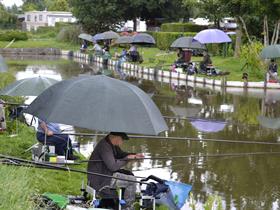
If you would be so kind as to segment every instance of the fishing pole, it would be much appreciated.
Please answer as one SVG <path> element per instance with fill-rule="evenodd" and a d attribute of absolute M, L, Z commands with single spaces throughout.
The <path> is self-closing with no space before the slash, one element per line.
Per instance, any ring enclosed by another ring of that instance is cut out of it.
<path fill-rule="evenodd" d="M 196 155 L 174 156 L 156 157 L 137 158 L 133 159 L 127 159 L 128 161 L 143 160 L 169 160 L 183 158 L 200 158 L 204 157 L 205 158 L 224 157 L 234 157 L 247 156 L 254 155 L 252 156 L 259 155 L 280 155 L 280 152 L 249 152 L 245 153 L 230 153 L 214 154 Z M 80 160 L 82 161 L 78 161 L 78 163 L 91 162 L 104 162 L 101 160 Z"/>
<path fill-rule="evenodd" d="M 205 138 L 203 139 L 191 137 L 173 137 L 159 136 L 141 135 L 128 135 L 129 138 L 144 139 L 154 139 L 173 140 L 182 140 L 197 141 L 202 142 L 200 141 L 209 142 L 213 142 L 230 143 L 249 144 L 268 145 L 275 145 L 280 146 L 280 143 L 269 142 L 255 141 L 243 141 L 239 140 L 221 139 L 215 139 Z M 103 136 L 101 137 L 108 135 L 108 134 L 100 134 L 80 133 L 62 133 L 64 134 L 78 136 Z M 54 134 L 57 135 L 62 135 L 60 134 Z"/>
<path fill-rule="evenodd" d="M 27 160 L 11 156 L 4 155 L 0 154 L 0 157 L 3 158 L 9 159 L 13 161 L 15 161 L 27 163 L 35 165 L 44 166 L 61 170 L 70 172 L 74 172 L 81 173 L 89 175 L 94 175 L 109 178 L 116 179 L 124 181 L 136 183 L 141 184 L 150 184 L 148 183 L 135 180 L 131 180 L 123 178 L 116 177 L 108 175 L 92 172 L 82 170 L 66 167 L 59 166 L 45 163 L 37 162 L 29 160 Z"/>

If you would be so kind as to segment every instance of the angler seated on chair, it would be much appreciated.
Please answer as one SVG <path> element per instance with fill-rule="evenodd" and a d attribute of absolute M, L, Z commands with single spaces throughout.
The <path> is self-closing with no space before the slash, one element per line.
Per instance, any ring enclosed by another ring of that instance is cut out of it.
<path fill-rule="evenodd" d="M 203 59 L 200 63 L 200 73 L 204 73 L 205 74 L 210 73 L 206 71 L 212 66 L 212 61 L 210 57 L 210 56 L 207 51 L 204 51 L 203 54 Z"/>
<path fill-rule="evenodd" d="M 97 144 L 92 153 L 88 165 L 88 171 L 96 174 L 88 174 L 88 185 L 96 190 L 98 197 L 99 195 L 102 199 L 99 207 L 108 208 L 114 208 L 117 204 L 117 197 L 116 188 L 124 188 L 124 197 L 126 204 L 123 209 L 133 209 L 133 205 L 135 198 L 136 185 L 135 183 L 136 179 L 130 171 L 120 169 L 127 164 L 130 159 L 143 158 L 142 154 L 129 153 L 122 151 L 120 147 L 124 140 L 128 140 L 128 136 L 124 133 L 118 132 L 111 132 Z"/>
<path fill-rule="evenodd" d="M 72 141 L 67 134 L 62 134 L 59 125 L 55 123 L 47 123 L 39 119 L 38 122 L 38 126 L 36 135 L 39 142 L 43 144 L 56 146 L 55 147 L 55 153 L 58 155 L 66 155 L 67 160 L 73 160 L 77 158 L 73 155 L 72 145 Z"/>

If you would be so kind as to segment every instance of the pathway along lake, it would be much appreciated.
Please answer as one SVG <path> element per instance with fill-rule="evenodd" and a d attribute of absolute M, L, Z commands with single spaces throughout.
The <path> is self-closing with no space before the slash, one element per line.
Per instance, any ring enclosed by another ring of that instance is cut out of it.
<path fill-rule="evenodd" d="M 194 198 L 197 203 L 198 209 L 206 202 L 208 196 L 216 194 L 220 196 L 225 209 L 244 209 L 248 210 L 265 209 L 279 209 L 280 181 L 279 182 L 280 166 L 279 161 L 280 155 L 271 154 L 263 155 L 244 155 L 232 157 L 228 156 L 208 157 L 202 157 L 208 154 L 248 153 L 259 152 L 280 152 L 279 131 L 264 127 L 260 124 L 269 126 L 267 122 L 259 122 L 258 117 L 260 115 L 271 118 L 280 117 L 280 93 L 267 94 L 264 96 L 259 94 L 251 96 L 250 94 L 242 93 L 233 94 L 216 92 L 212 90 L 200 89 L 189 86 L 177 87 L 173 84 L 167 84 L 127 77 L 126 80 L 140 87 L 152 97 L 164 116 L 169 116 L 166 120 L 170 130 L 165 134 L 169 137 L 191 137 L 195 140 L 150 139 L 146 138 L 132 139 L 124 144 L 124 149 L 133 152 L 141 152 L 150 157 L 202 155 L 198 158 L 154 159 L 135 162 L 130 164 L 130 169 L 134 170 L 137 176 L 147 176 L 152 174 L 164 179 L 172 179 L 193 185 Z M 15 72 L 17 79 L 21 79 L 34 76 L 38 74 L 60 80 L 83 74 L 95 74 L 99 72 L 111 73 L 96 66 L 77 63 L 73 61 L 56 58 L 50 58 L 46 60 L 35 58 L 30 59 L 26 58 L 16 59 L 7 58 L 9 70 Z M 89 156 L 97 139 L 88 137 L 75 137 L 82 144 L 81 149 L 82 153 Z M 201 141 L 205 139 L 216 139 L 240 141 L 254 141 L 279 143 L 279 145 L 270 145 L 248 144 Z M 91 132 L 75 128 L 75 132 Z M 179 116 L 185 119 L 174 119 L 173 116 Z"/>

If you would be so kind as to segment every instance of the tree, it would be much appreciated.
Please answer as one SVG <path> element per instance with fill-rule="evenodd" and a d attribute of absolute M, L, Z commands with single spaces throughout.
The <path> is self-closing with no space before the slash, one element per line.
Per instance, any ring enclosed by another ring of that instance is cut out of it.
<path fill-rule="evenodd" d="M 131 18 L 134 22 L 134 31 L 136 31 L 136 20 L 137 18 L 141 18 L 143 20 L 148 20 L 157 18 L 161 18 L 170 21 L 177 20 L 184 17 L 186 13 L 184 9 L 184 5 L 182 0 L 152 0 L 148 1 L 144 0 L 129 0 L 129 2 L 125 8 L 124 9 L 123 18 L 126 20 L 131 20 Z"/>
<path fill-rule="evenodd" d="M 45 5 L 44 0 L 23 0 L 23 4 L 22 7 L 23 11 L 28 11 L 37 10 L 41 11 L 45 9 Z"/>
<path fill-rule="evenodd" d="M 50 11 L 69 11 L 69 5 L 67 0 L 54 0 L 56 1 L 50 0 L 45 0 L 44 3 L 45 1 L 46 8 Z"/>
<path fill-rule="evenodd" d="M 224 5 L 223 3 L 222 5 L 220 0 L 202 0 L 200 1 L 199 2 L 200 14 L 205 17 L 214 22 L 214 25 L 218 28 L 220 28 L 220 24 L 219 23 L 222 18 L 228 15 L 224 7 Z"/>
<path fill-rule="evenodd" d="M 17 19 L 16 15 L 9 13 L 3 5 L 4 4 L 0 3 L 0 28 L 3 29 L 12 29 L 16 28 L 16 23 Z"/>
<path fill-rule="evenodd" d="M 70 0 L 69 2 L 71 7 L 73 8 L 73 12 L 74 16 L 78 18 L 79 21 L 82 25 L 85 30 L 89 32 L 95 33 L 108 30 L 115 29 L 123 20 L 122 15 L 124 10 L 122 9 L 125 7 L 122 0 Z"/>

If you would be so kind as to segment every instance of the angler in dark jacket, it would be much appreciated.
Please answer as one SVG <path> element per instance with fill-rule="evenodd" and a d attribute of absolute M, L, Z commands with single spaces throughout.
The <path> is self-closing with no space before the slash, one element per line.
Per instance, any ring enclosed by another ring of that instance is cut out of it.
<path fill-rule="evenodd" d="M 120 146 L 123 142 L 123 140 L 128 140 L 128 136 L 124 133 L 118 132 L 112 132 L 108 135 L 97 144 L 93 152 L 90 157 L 90 160 L 88 166 L 88 172 L 92 172 L 97 173 L 104 175 L 114 176 L 116 177 L 134 180 L 136 178 L 125 174 L 117 173 L 121 168 L 127 164 L 129 159 L 143 158 L 143 154 L 128 153 L 121 150 Z M 124 187 L 119 185 L 119 184 L 123 185 L 125 181 L 117 180 L 109 178 L 102 176 L 88 174 L 88 184 L 96 190 L 99 195 L 106 198 L 114 197 L 116 192 L 111 192 L 107 186 L 112 187 Z M 126 187 L 125 194 L 129 191 L 127 186 Z M 131 185 L 132 184 L 127 182 L 127 185 Z"/>

